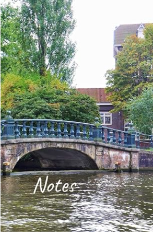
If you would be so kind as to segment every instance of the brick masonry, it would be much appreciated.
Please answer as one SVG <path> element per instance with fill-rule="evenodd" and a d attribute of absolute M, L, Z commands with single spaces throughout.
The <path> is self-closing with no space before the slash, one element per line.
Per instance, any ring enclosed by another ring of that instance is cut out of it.
<path fill-rule="evenodd" d="M 145 151 L 141 150 L 139 154 L 139 169 L 142 170 L 153 170 L 153 152 Z"/>

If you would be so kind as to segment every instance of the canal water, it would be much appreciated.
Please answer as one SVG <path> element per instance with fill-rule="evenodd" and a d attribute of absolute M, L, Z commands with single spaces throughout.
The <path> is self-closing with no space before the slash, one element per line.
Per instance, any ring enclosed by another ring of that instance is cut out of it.
<path fill-rule="evenodd" d="M 97 231 L 102 232 L 112 232 L 121 231 L 140 232 L 153 231 L 153 172 L 131 173 L 120 173 L 89 171 L 68 171 L 46 172 L 18 172 L 14 173 L 9 177 L 2 177 L 2 196 L 1 205 L 2 225 L 1 230 L 4 232 L 23 231 L 36 232 L 53 232 L 57 231 L 76 232 L 93 232 Z M 40 189 L 42 187 L 42 193 Z"/>

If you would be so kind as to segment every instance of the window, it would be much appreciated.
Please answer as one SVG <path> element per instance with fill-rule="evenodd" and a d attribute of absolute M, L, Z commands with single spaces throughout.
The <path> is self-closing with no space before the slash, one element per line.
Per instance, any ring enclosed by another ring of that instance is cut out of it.
<path fill-rule="evenodd" d="M 112 113 L 106 112 L 100 112 L 101 120 L 103 125 L 112 125 Z"/>

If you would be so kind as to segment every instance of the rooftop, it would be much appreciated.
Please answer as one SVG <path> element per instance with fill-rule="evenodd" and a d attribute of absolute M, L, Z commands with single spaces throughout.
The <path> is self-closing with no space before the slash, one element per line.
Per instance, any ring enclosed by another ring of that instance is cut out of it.
<path fill-rule="evenodd" d="M 82 94 L 84 94 L 89 95 L 89 96 L 94 98 L 95 100 L 96 98 L 96 102 L 99 103 L 109 103 L 109 100 L 108 102 L 107 98 L 109 95 L 110 94 L 106 94 L 105 89 L 106 88 L 77 88 L 77 91 L 81 93 Z"/>
<path fill-rule="evenodd" d="M 137 31 L 139 27 L 141 24 L 145 26 L 147 24 L 143 24 L 141 23 L 139 24 L 127 24 L 121 25 L 116 28 L 114 32 L 114 45 L 121 45 L 124 41 L 127 36 L 133 35 L 135 34 L 136 36 L 137 32 Z"/>

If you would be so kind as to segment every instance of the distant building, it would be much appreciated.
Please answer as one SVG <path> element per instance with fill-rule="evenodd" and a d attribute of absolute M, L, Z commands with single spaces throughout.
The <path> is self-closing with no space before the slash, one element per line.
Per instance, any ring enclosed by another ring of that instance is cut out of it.
<path fill-rule="evenodd" d="M 116 28 L 114 31 L 114 56 L 115 58 L 118 53 L 118 52 L 122 50 L 123 46 L 122 45 L 124 42 L 127 36 L 134 35 L 135 35 L 139 38 L 144 38 L 143 31 L 145 27 L 146 24 L 124 24 L 126 25 L 121 25 L 117 27 Z"/>
<path fill-rule="evenodd" d="M 101 117 L 101 121 L 102 125 L 112 128 L 120 130 L 124 130 L 124 121 L 123 117 L 122 112 L 111 113 L 110 111 L 113 109 L 113 105 L 107 100 L 109 94 L 106 94 L 105 89 L 106 88 L 77 88 L 77 91 L 81 93 L 82 94 L 86 94 L 92 97 L 96 100 L 98 107 L 99 105 L 99 110 Z"/>

